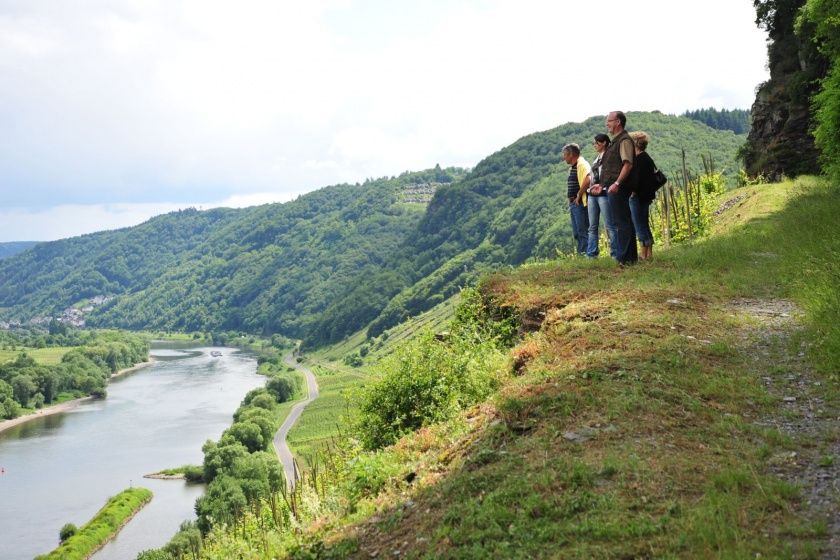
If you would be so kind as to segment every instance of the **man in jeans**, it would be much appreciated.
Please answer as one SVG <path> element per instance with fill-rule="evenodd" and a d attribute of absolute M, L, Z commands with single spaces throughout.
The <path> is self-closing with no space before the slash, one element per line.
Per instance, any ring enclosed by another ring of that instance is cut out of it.
<path fill-rule="evenodd" d="M 584 197 L 591 179 L 591 166 L 580 154 L 580 147 L 574 143 L 563 146 L 563 156 L 565 161 L 570 167 L 567 183 L 567 197 L 569 206 L 573 236 L 576 242 L 576 249 L 578 254 L 585 255 L 587 250 L 589 221 L 587 209 L 584 204 Z"/>
<path fill-rule="evenodd" d="M 626 117 L 622 111 L 613 111 L 607 116 L 606 127 L 613 137 L 612 142 L 604 153 L 601 171 L 601 187 L 607 189 L 611 216 L 613 225 L 616 229 L 615 259 L 622 265 L 635 264 L 638 259 L 637 241 L 630 209 L 630 196 L 635 188 L 631 183 L 631 172 L 635 157 L 635 144 L 625 129 Z"/>

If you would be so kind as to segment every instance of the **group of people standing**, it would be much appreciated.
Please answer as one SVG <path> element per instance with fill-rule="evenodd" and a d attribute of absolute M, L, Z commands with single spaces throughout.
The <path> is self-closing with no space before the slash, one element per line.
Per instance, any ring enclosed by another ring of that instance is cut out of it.
<path fill-rule="evenodd" d="M 569 144 L 563 147 L 563 158 L 570 167 L 567 190 L 572 229 L 578 253 L 593 258 L 599 255 L 599 221 L 603 217 L 609 241 L 610 255 L 622 265 L 633 264 L 640 258 L 647 259 L 652 257 L 653 238 L 649 221 L 649 208 L 655 197 L 656 188 L 654 180 L 655 164 L 646 151 L 649 139 L 645 132 L 628 133 L 625 129 L 626 117 L 622 111 L 613 111 L 606 117 L 606 126 L 611 137 L 601 133 L 594 137 L 593 145 L 597 155 L 591 166 L 581 155 L 580 147 L 576 144 Z M 642 249 L 637 249 L 637 237 Z"/>

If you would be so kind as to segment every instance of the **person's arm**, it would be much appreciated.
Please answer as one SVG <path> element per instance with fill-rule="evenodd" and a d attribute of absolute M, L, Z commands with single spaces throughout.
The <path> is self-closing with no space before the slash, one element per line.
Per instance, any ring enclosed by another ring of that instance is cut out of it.
<path fill-rule="evenodd" d="M 576 199 L 576 203 L 579 205 L 583 203 L 583 198 L 591 182 L 591 172 L 586 172 L 586 173 L 582 181 L 579 180 L 579 190 Z"/>
<path fill-rule="evenodd" d="M 625 160 L 623 163 L 621 170 L 617 179 L 613 184 L 609 186 L 608 191 L 610 193 L 614 193 L 618 191 L 621 183 L 628 177 L 633 167 L 633 163 Z"/>

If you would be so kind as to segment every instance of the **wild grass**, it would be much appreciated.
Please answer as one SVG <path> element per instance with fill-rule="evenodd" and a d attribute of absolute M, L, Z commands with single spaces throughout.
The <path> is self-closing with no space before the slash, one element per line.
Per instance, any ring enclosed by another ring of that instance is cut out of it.
<path fill-rule="evenodd" d="M 453 317 L 455 309 L 459 301 L 459 296 L 455 295 L 427 311 L 409 319 L 393 327 L 386 332 L 373 339 L 367 339 L 365 330 L 361 330 L 341 342 L 318 350 L 312 353 L 311 357 L 317 361 L 324 362 L 339 362 L 347 356 L 358 352 L 364 346 L 368 346 L 369 352 L 364 358 L 364 364 L 373 363 L 390 354 L 403 342 L 410 339 L 421 331 L 430 329 L 437 330 L 444 328 L 448 321 Z"/>
<path fill-rule="evenodd" d="M 33 358 L 38 364 L 45 365 L 56 365 L 61 363 L 62 356 L 74 347 L 48 347 L 46 348 L 22 348 L 14 350 L 0 350 L 0 364 L 15 360 L 20 354 L 24 352 Z"/>
<path fill-rule="evenodd" d="M 130 488 L 109 499 L 105 506 L 96 514 L 92 520 L 80 528 L 78 532 L 66 540 L 56 549 L 48 554 L 38 556 L 35 560 L 80 560 L 88 558 L 112 538 L 133 515 L 152 499 L 152 492 L 143 488 Z"/>
<path fill-rule="evenodd" d="M 756 420 L 780 412 L 759 381 L 774 364 L 751 355 L 743 332 L 751 325 L 729 305 L 736 299 L 791 299 L 802 311 L 807 357 L 826 379 L 826 399 L 835 398 L 840 363 L 839 238 L 831 234 L 840 211 L 840 189 L 815 178 L 742 189 L 726 195 L 741 198 L 720 220 L 717 236 L 656 254 L 655 261 L 620 270 L 606 258 L 594 262 L 575 259 L 527 266 L 488 280 L 483 291 L 501 307 L 516 310 L 530 330 L 511 355 L 524 363 L 495 397 L 456 420 L 420 430 L 387 450 L 383 464 L 400 466 L 365 507 L 367 518 L 321 534 L 319 547 L 354 551 L 348 555 L 361 558 L 384 554 L 418 558 L 817 558 L 825 525 L 803 516 L 800 489 L 768 472 L 767 458 L 802 444 L 778 430 L 763 428 Z"/>
<path fill-rule="evenodd" d="M 840 241 L 830 235 L 840 209 L 840 189 L 811 177 L 792 182 L 741 189 L 726 196 L 739 197 L 734 207 L 719 216 L 713 237 L 657 253 L 654 261 L 619 270 L 607 257 L 594 261 L 574 259 L 525 266 L 487 279 L 482 292 L 501 312 L 519 315 L 523 338 L 510 353 L 510 369 L 501 391 L 450 420 L 421 428 L 390 447 L 371 453 L 356 451 L 333 486 L 318 485 L 318 521 L 299 534 L 286 532 L 247 540 L 226 534 L 225 549 L 216 548 L 205 558 L 228 558 L 235 552 L 298 558 L 699 558 L 817 558 L 828 526 L 805 515 L 801 490 L 768 469 L 770 458 L 799 449 L 804 442 L 760 421 L 782 411 L 760 382 L 763 374 L 781 367 L 771 356 L 754 355 L 748 334 L 755 325 L 731 306 L 733 301 L 790 299 L 802 309 L 803 341 L 808 360 L 821 372 L 825 401 L 837 400 L 840 308 L 836 303 Z M 326 405 L 301 431 L 300 446 L 314 440 L 345 406 L 340 392 L 365 380 L 351 375 L 355 368 L 336 366 L 318 371 Z M 827 469 L 833 460 L 825 454 L 816 463 Z"/>

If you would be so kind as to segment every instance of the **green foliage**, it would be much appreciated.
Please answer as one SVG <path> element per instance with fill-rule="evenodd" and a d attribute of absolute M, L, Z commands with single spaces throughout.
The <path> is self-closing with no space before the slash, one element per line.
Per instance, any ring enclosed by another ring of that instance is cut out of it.
<path fill-rule="evenodd" d="M 823 169 L 835 177 L 840 177 L 840 14 L 840 0 L 808 0 L 802 8 L 797 21 L 797 32 L 804 38 L 813 40 L 818 50 L 828 58 L 830 66 L 827 76 L 820 82 L 820 90 L 814 97 L 814 135 L 816 143 L 821 152 Z"/>
<path fill-rule="evenodd" d="M 0 259 L 10 257 L 26 250 L 36 245 L 39 242 L 24 241 L 22 242 L 0 242 Z"/>
<path fill-rule="evenodd" d="M 730 130 L 738 134 L 745 134 L 749 131 L 751 122 L 749 110 L 737 109 L 730 110 L 726 109 L 717 109 L 710 107 L 705 109 L 691 110 L 684 112 L 682 116 L 701 122 L 712 128 L 720 130 Z"/>
<path fill-rule="evenodd" d="M 407 318 L 424 311 L 457 292 L 459 287 L 473 283 L 484 273 L 504 265 L 516 265 L 533 258 L 553 258 L 571 248 L 572 238 L 568 215 L 563 202 L 567 167 L 563 164 L 560 149 L 565 144 L 575 142 L 583 146 L 583 156 L 591 161 L 595 155 L 590 143 L 595 134 L 604 132 L 604 117 L 593 117 L 581 123 L 569 123 L 554 129 L 529 135 L 482 161 L 461 181 L 438 190 L 419 226 L 417 235 L 408 241 L 405 258 L 412 264 L 407 269 L 413 272 L 411 284 L 391 299 L 376 319 L 369 324 L 368 335 L 374 337 Z M 719 164 L 724 176 L 734 183 L 738 168 L 734 156 L 745 138 L 730 131 L 718 131 L 685 117 L 668 116 L 658 112 L 645 113 L 630 112 L 628 116 L 628 130 L 644 130 L 652 137 L 648 151 L 660 167 L 670 176 L 682 170 L 682 148 L 689 148 L 688 168 L 696 172 L 703 169 L 702 157 L 710 156 Z"/>
<path fill-rule="evenodd" d="M 756 102 L 753 106 L 753 125 L 748 140 L 741 153 L 748 173 L 752 176 L 761 174 L 775 181 L 783 178 L 819 172 L 818 152 L 815 148 L 810 110 L 811 97 L 818 91 L 820 81 L 826 74 L 828 67 L 826 58 L 809 39 L 813 25 L 799 22 L 800 36 L 794 30 L 800 8 L 806 0 L 754 0 L 757 16 L 756 23 L 768 31 L 768 65 L 771 78 L 756 89 Z"/>
<path fill-rule="evenodd" d="M 286 375 L 277 375 L 269 380 L 266 385 L 267 391 L 271 393 L 277 403 L 282 403 L 290 400 L 302 390 L 302 382 L 300 376 L 294 373 Z"/>
<path fill-rule="evenodd" d="M 2 334 L 3 339 L 24 348 L 28 345 L 47 347 L 58 345 L 75 344 L 63 353 L 59 362 L 51 365 L 39 363 L 30 355 L 22 351 L 13 361 L 0 364 L 0 417 L 11 418 L 19 414 L 21 408 L 36 408 L 53 403 L 61 392 L 79 395 L 105 396 L 107 379 L 118 370 L 130 367 L 148 359 L 149 342 L 145 336 L 130 333 L 109 331 L 86 331 L 84 335 L 72 330 L 62 334 L 49 334 L 26 331 L 19 333 L 9 331 Z"/>
<path fill-rule="evenodd" d="M 485 397 L 499 385 L 502 366 L 506 356 L 501 349 L 512 340 L 512 324 L 504 320 L 495 323 L 488 315 L 487 306 L 476 291 L 465 293 L 449 332 L 437 334 L 427 331 L 401 347 L 379 365 L 380 377 L 375 382 L 365 387 L 360 404 L 357 433 L 365 448 L 376 449 L 393 443 L 404 434 L 429 424 L 447 419 L 457 412 Z"/>
<path fill-rule="evenodd" d="M 584 145 L 584 157 L 592 159 L 591 137 L 604 130 L 603 116 L 529 135 L 483 160 L 470 173 L 457 169 L 434 169 L 356 184 L 327 187 L 289 202 L 236 210 L 186 211 L 159 216 L 140 226 L 39 245 L 26 252 L 0 261 L 0 307 L 5 317 L 27 318 L 36 314 L 51 314 L 99 295 L 114 297 L 87 314 L 88 324 L 137 329 L 218 333 L 215 343 L 229 342 L 226 332 L 281 334 L 303 340 L 307 348 L 333 342 L 370 325 L 372 337 L 456 294 L 460 287 L 474 283 L 484 271 L 534 258 L 552 258 L 569 247 L 571 236 L 562 200 L 565 169 L 559 150 L 568 141 Z M 666 173 L 677 162 L 682 146 L 692 153 L 711 153 L 729 175 L 735 172 L 734 152 L 743 140 L 730 131 L 713 130 L 690 119 L 654 113 L 629 113 L 629 129 L 644 129 L 653 137 L 649 151 Z M 403 191 L 421 183 L 441 183 L 428 206 L 403 203 Z"/>
<path fill-rule="evenodd" d="M 61 529 L 59 533 L 59 539 L 61 543 L 65 542 L 66 540 L 78 533 L 78 529 L 76 525 L 72 523 L 66 523 Z"/>
<path fill-rule="evenodd" d="M 346 464 L 346 486 L 345 491 L 351 503 L 356 503 L 363 498 L 377 495 L 391 478 L 401 471 L 401 466 L 393 454 L 378 452 L 359 453 Z"/>
<path fill-rule="evenodd" d="M 152 492 L 143 488 L 130 488 L 109 499 L 105 506 L 86 524 L 73 534 L 69 534 L 74 527 L 70 524 L 66 524 L 61 532 L 64 536 L 66 528 L 69 537 L 62 539 L 60 546 L 49 554 L 37 556 L 37 560 L 82 560 L 88 558 L 106 542 L 116 534 L 125 522 L 147 503 L 152 499 Z"/>
<path fill-rule="evenodd" d="M 701 238 L 709 234 L 713 221 L 714 213 L 718 206 L 719 197 L 724 193 L 725 187 L 724 179 L 720 173 L 708 173 L 695 177 L 690 177 L 688 183 L 679 184 L 675 181 L 671 181 L 657 193 L 657 198 L 651 206 L 651 225 L 655 240 L 669 239 L 673 244 Z"/>

